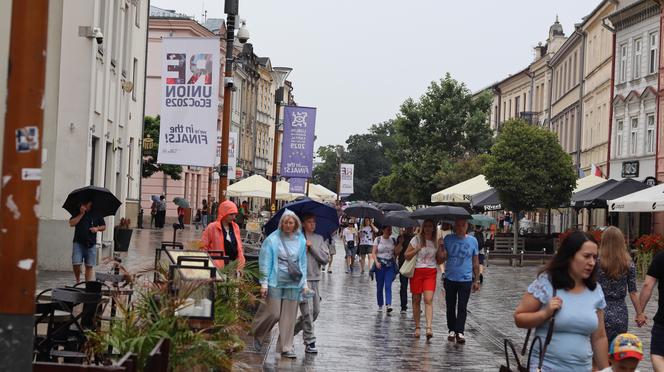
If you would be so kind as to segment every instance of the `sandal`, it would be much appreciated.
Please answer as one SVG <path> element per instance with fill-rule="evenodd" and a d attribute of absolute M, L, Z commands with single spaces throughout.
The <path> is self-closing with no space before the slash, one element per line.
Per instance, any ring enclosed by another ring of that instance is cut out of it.
<path fill-rule="evenodd" d="M 432 327 L 426 327 L 426 336 L 427 340 L 431 340 L 429 339 L 433 338 L 433 336 Z"/>
<path fill-rule="evenodd" d="M 416 327 L 415 330 L 414 334 L 414 338 L 420 338 L 420 332 L 421 328 L 420 327 Z"/>

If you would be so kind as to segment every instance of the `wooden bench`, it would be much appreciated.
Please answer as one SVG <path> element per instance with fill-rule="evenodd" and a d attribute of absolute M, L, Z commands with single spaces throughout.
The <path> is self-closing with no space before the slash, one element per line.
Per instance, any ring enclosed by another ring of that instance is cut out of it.
<path fill-rule="evenodd" d="M 487 249 L 485 263 L 488 268 L 490 258 L 497 259 L 508 259 L 511 266 L 513 264 L 513 260 L 518 259 L 521 266 L 522 262 L 523 256 L 523 251 L 525 247 L 525 238 L 517 238 L 517 253 L 513 252 L 514 239 L 510 236 L 496 236 L 494 240 L 494 246 L 492 251 Z"/>

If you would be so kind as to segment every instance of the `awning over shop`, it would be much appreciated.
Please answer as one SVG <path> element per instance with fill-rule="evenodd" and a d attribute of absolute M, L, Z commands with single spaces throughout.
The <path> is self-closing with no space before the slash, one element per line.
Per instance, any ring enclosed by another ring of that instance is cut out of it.
<path fill-rule="evenodd" d="M 578 209 L 587 208 L 585 209 L 607 208 L 607 200 L 612 200 L 648 188 L 645 184 L 631 179 L 624 179 L 620 181 L 610 180 L 595 186 L 588 188 L 572 195 L 572 207 Z"/>
<path fill-rule="evenodd" d="M 656 186 L 650 187 L 643 190 L 632 193 L 616 199 L 608 200 L 607 203 L 611 212 L 653 212 L 664 211 L 664 183 Z"/>
<path fill-rule="evenodd" d="M 491 188 L 483 175 L 479 175 L 470 179 L 435 193 L 431 197 L 431 203 L 461 203 L 466 204 L 470 203 L 472 195 L 478 194 Z"/>
<path fill-rule="evenodd" d="M 495 211 L 502 210 L 503 208 L 499 195 L 498 191 L 494 188 L 490 188 L 490 189 L 474 195 L 471 198 L 471 208 L 476 211 L 481 212 Z"/>

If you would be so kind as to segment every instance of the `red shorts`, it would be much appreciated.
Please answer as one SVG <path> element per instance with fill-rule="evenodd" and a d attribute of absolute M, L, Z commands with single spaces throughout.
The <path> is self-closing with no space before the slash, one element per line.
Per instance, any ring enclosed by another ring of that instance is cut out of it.
<path fill-rule="evenodd" d="M 413 276 L 410 280 L 410 286 L 412 294 L 421 294 L 425 291 L 435 291 L 436 287 L 437 269 L 435 268 L 416 268 L 414 272 Z"/>

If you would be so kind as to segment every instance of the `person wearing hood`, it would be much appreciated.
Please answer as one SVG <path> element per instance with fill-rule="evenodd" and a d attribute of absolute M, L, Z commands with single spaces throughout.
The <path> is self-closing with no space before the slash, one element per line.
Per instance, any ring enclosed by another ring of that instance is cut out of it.
<path fill-rule="evenodd" d="M 219 209 L 218 217 L 216 221 L 208 225 L 203 231 L 202 238 L 203 249 L 210 251 L 222 251 L 224 255 L 229 257 L 230 261 L 238 261 L 238 270 L 241 270 L 245 264 L 239 225 L 234 222 L 238 212 L 236 205 L 232 201 L 226 200 L 220 204 Z M 214 261 L 215 266 L 220 269 L 224 267 L 224 261 L 220 259 Z"/>
<path fill-rule="evenodd" d="M 259 268 L 261 276 L 260 282 L 261 286 L 260 294 L 264 301 L 260 305 L 252 325 L 252 333 L 254 337 L 254 347 L 259 351 L 262 346 L 262 342 L 276 323 L 279 323 L 279 337 L 276 350 L 284 357 L 292 359 L 296 358 L 293 342 L 298 306 L 303 297 L 310 297 L 307 285 L 307 258 L 306 239 L 302 233 L 300 220 L 293 212 L 286 209 L 280 219 L 278 228 L 266 238 L 262 245 L 259 256 Z"/>

